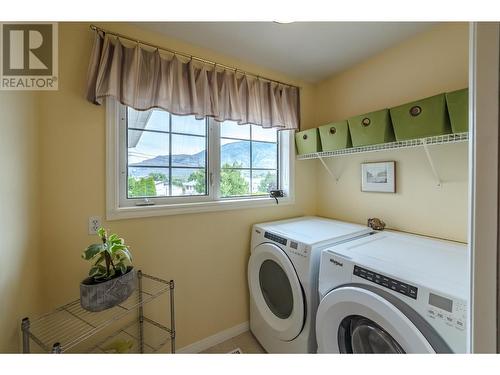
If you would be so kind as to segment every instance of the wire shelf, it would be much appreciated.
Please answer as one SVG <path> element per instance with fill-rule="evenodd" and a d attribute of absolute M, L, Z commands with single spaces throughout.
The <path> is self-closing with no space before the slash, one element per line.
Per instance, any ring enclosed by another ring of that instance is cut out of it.
<path fill-rule="evenodd" d="M 58 308 L 51 312 L 34 319 L 29 319 L 29 326 L 22 330 L 46 352 L 53 352 L 57 343 L 58 352 L 64 353 L 68 351 L 94 335 L 115 323 L 123 319 L 129 314 L 140 312 L 142 321 L 161 329 L 168 333 L 170 339 L 175 337 L 175 330 L 164 326 L 152 320 L 142 316 L 142 306 L 164 294 L 170 292 L 172 305 L 173 301 L 173 294 L 174 282 L 163 280 L 153 276 L 141 273 L 139 286 L 127 300 L 112 308 L 99 312 L 91 312 L 82 308 L 79 299 L 73 301 Z M 126 333 L 124 328 L 120 328 L 113 334 Z"/>
<path fill-rule="evenodd" d="M 128 354 L 137 353 L 135 354 L 141 353 L 140 327 L 138 321 L 133 321 L 122 328 L 115 331 L 96 344 L 85 351 L 92 354 L 111 354 L 115 352 L 110 348 L 115 340 L 121 339 L 130 342 L 131 348 L 126 351 Z M 171 341 L 170 332 L 164 329 L 157 326 L 154 321 L 146 318 L 144 321 L 144 330 L 148 332 L 143 342 L 143 347 L 142 352 L 150 354 L 157 353 Z M 160 336 L 154 340 L 149 338 L 153 336 L 151 330 L 157 331 L 155 336 Z"/>
<path fill-rule="evenodd" d="M 412 148 L 427 145 L 434 145 L 456 143 L 468 141 L 468 132 L 463 133 L 449 134 L 425 138 L 400 141 L 382 144 L 350 148 L 332 151 L 328 151 L 306 154 L 296 156 L 298 160 L 317 159 L 329 157 L 341 156 L 355 154 L 390 150 Z"/>

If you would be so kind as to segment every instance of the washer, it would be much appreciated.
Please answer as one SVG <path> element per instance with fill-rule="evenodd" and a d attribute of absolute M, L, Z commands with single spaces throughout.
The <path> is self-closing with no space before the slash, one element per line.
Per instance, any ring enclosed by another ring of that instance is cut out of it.
<path fill-rule="evenodd" d="M 369 236 L 325 250 L 322 255 L 319 276 L 319 291 L 321 301 L 317 310 L 316 329 L 319 353 L 466 353 L 467 285 L 467 252 L 464 244 L 393 232 L 377 232 Z"/>
<path fill-rule="evenodd" d="M 269 353 L 308 353 L 316 351 L 315 330 L 315 316 L 318 303 L 318 291 L 317 287 L 319 263 L 322 250 L 329 246 L 367 235 L 372 230 L 364 226 L 315 217 L 303 217 L 281 221 L 254 225 L 252 232 L 251 253 L 248 265 L 248 280 L 250 295 L 250 329 L 261 344 Z"/>

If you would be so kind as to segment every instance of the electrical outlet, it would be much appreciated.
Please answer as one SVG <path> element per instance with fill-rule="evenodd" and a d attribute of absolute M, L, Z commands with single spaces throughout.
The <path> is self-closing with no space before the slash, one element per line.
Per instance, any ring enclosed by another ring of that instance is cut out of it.
<path fill-rule="evenodd" d="M 97 230 L 101 227 L 101 217 L 97 216 L 90 216 L 88 220 L 88 233 L 89 235 L 93 235 L 97 234 Z"/>

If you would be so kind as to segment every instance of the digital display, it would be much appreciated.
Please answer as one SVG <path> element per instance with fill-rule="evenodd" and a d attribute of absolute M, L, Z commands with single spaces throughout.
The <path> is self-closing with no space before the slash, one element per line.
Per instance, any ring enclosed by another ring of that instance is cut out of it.
<path fill-rule="evenodd" d="M 432 293 L 430 293 L 429 296 L 429 304 L 449 312 L 451 313 L 452 311 L 453 305 L 453 301 L 450 299 L 439 296 Z"/>

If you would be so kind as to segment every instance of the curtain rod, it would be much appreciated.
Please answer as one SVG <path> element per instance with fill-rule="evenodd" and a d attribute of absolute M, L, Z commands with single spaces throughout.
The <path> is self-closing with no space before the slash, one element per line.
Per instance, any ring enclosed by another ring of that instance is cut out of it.
<path fill-rule="evenodd" d="M 118 33 L 107 30 L 99 27 L 95 25 L 91 24 L 89 29 L 96 31 L 100 31 L 106 34 L 112 35 L 118 38 L 120 38 L 135 42 L 135 43 L 144 45 L 171 53 L 175 55 L 180 55 L 190 59 L 196 60 L 204 63 L 220 67 L 247 75 L 268 81 L 288 86 L 295 87 L 300 89 L 300 86 L 298 86 L 283 82 L 245 71 L 241 69 L 212 61 L 192 55 L 177 51 L 167 48 L 159 46 L 134 38 Z"/>

